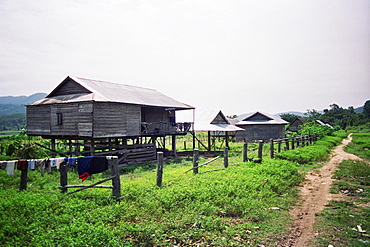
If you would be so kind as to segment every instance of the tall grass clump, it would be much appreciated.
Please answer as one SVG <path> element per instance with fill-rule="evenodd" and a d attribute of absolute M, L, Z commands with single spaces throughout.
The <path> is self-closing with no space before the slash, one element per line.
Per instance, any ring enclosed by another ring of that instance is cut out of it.
<path fill-rule="evenodd" d="M 300 164 L 310 164 L 315 162 L 319 162 L 327 159 L 333 147 L 341 142 L 342 138 L 337 136 L 326 136 L 315 142 L 313 145 L 298 148 L 293 150 L 287 150 L 280 153 L 275 154 L 275 157 L 279 159 L 288 160 L 292 162 L 296 162 Z"/>

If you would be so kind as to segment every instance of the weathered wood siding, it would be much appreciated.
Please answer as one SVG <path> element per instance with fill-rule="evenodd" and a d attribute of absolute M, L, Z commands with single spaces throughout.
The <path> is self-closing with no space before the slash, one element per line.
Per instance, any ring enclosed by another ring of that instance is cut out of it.
<path fill-rule="evenodd" d="M 296 132 L 297 131 L 301 129 L 301 127 L 298 127 L 303 124 L 300 120 L 296 120 L 292 122 L 289 126 L 289 130 L 292 131 Z"/>
<path fill-rule="evenodd" d="M 51 105 L 50 117 L 51 127 L 51 136 L 69 136 L 92 137 L 93 123 L 92 119 L 93 106 L 92 102 L 81 102 L 79 103 L 57 104 Z M 58 123 L 58 114 L 62 114 L 62 124 Z"/>
<path fill-rule="evenodd" d="M 108 103 L 96 102 L 94 105 L 94 138 L 107 137 L 140 136 L 141 120 L 141 107 L 136 105 L 123 104 L 117 103 Z"/>
<path fill-rule="evenodd" d="M 227 122 L 223 117 L 221 114 L 218 114 L 215 118 L 211 123 L 214 124 L 227 124 Z"/>
<path fill-rule="evenodd" d="M 39 106 L 27 106 L 27 134 L 32 135 L 50 135 L 50 105 L 43 105 Z"/>
<path fill-rule="evenodd" d="M 270 118 L 269 118 L 266 116 L 262 114 L 257 113 L 257 114 L 254 115 L 249 118 L 248 117 L 248 121 L 267 121 L 272 119 Z"/>
<path fill-rule="evenodd" d="M 60 86 L 55 92 L 51 92 L 53 93 L 49 96 L 56 96 L 73 94 L 88 93 L 92 93 L 86 89 L 70 79 L 69 79 L 62 84 Z"/>
<path fill-rule="evenodd" d="M 241 141 L 248 140 L 246 141 L 262 140 L 266 141 L 270 139 L 271 138 L 276 139 L 285 137 L 284 126 L 285 125 L 269 125 L 265 124 L 267 125 L 249 125 L 237 126 L 246 130 L 244 131 L 237 131 L 236 136 L 236 141 Z"/>

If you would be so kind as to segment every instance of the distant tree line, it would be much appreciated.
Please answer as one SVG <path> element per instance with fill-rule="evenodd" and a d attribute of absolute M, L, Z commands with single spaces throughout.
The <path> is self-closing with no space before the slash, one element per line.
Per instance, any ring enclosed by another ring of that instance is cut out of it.
<path fill-rule="evenodd" d="M 0 104 L 0 116 L 5 115 L 9 115 L 17 113 L 25 113 L 26 111 L 26 107 L 24 105 L 10 104 Z"/>
<path fill-rule="evenodd" d="M 337 129 L 346 129 L 347 127 L 356 126 L 362 125 L 370 122 L 370 100 L 365 102 L 363 108 L 363 112 L 359 113 L 356 113 L 354 108 L 351 106 L 345 109 L 336 104 L 330 105 L 330 109 L 324 109 L 322 114 L 314 109 L 309 109 L 303 117 L 293 114 L 281 114 L 280 117 L 288 122 L 292 122 L 296 118 L 302 118 L 309 122 L 317 120 L 320 120 L 325 123 L 329 124 Z"/>
<path fill-rule="evenodd" d="M 26 114 L 24 113 L 14 113 L 16 114 L 6 115 L 0 115 L 0 131 L 11 130 L 21 130 L 26 124 Z"/>

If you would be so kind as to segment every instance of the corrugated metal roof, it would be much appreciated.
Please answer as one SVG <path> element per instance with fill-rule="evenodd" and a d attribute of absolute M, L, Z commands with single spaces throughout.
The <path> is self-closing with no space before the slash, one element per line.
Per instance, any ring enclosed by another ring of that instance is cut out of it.
<path fill-rule="evenodd" d="M 176 121 L 179 122 L 193 122 L 194 120 L 194 131 L 232 131 L 245 130 L 238 127 L 231 124 L 230 124 L 229 120 L 225 117 L 221 110 L 200 110 L 196 109 L 194 115 L 194 119 L 193 121 L 192 116 L 189 114 L 181 114 L 182 112 L 177 113 L 176 116 Z M 213 121 L 220 113 L 224 120 L 225 118 L 225 123 L 212 123 Z"/>
<path fill-rule="evenodd" d="M 153 89 L 146 88 L 122 84 L 102 81 L 87 79 L 86 78 L 74 77 L 69 76 L 65 79 L 71 79 L 92 93 L 77 94 L 48 97 L 42 100 L 35 102 L 29 105 L 51 104 L 60 103 L 78 102 L 83 101 L 112 102 L 151 106 L 155 106 L 179 109 L 193 109 L 194 107 L 177 101 Z M 57 90 L 60 85 L 67 80 L 65 80 L 55 89 Z"/>
<path fill-rule="evenodd" d="M 289 124 L 288 122 L 278 117 L 262 112 L 257 111 L 252 113 L 239 115 L 237 118 L 240 121 L 236 123 L 237 127 L 239 125 L 261 125 L 268 124 L 266 125 L 275 124 Z M 257 114 L 260 114 L 265 116 L 265 117 L 269 119 L 270 120 L 248 120 L 248 119 Z"/>

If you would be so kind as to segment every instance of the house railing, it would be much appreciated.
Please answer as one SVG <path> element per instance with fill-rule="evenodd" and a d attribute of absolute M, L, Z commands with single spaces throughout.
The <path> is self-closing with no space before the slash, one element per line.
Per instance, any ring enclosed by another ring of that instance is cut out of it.
<path fill-rule="evenodd" d="M 191 129 L 192 123 L 188 122 L 178 123 L 174 123 L 162 121 L 158 122 L 141 122 L 141 134 L 150 135 L 172 134 L 181 133 L 186 133 L 190 131 Z"/>

